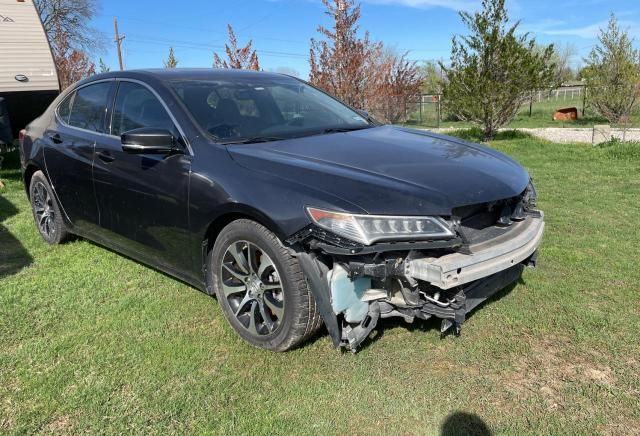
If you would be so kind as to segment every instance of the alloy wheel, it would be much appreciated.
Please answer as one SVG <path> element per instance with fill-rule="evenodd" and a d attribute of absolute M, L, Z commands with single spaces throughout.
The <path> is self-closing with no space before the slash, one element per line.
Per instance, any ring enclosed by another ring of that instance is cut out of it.
<path fill-rule="evenodd" d="M 257 336 L 264 336 L 274 333 L 282 323 L 284 316 L 284 294 L 281 282 L 281 276 L 271 258 L 256 244 L 246 241 L 236 241 L 229 246 L 223 256 L 220 274 L 223 293 L 235 318 L 250 334 Z"/>
<path fill-rule="evenodd" d="M 53 204 L 53 202 L 48 190 L 42 182 L 39 181 L 34 184 L 32 194 L 32 203 L 37 225 L 40 232 L 48 239 L 53 239 L 57 231 L 55 221 L 55 210 Z"/>

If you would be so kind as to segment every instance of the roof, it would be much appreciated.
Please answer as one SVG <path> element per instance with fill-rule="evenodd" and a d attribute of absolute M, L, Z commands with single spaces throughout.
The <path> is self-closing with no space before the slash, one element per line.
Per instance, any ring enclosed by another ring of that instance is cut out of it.
<path fill-rule="evenodd" d="M 285 77 L 289 77 L 283 74 L 251 70 L 231 69 L 199 68 L 168 68 L 166 69 L 144 69 L 117 71 L 102 74 L 91 77 L 92 80 L 103 78 L 117 77 L 128 78 L 137 78 L 152 77 L 160 81 L 177 80 L 236 80 L 241 78 L 246 79 L 259 79 Z"/>

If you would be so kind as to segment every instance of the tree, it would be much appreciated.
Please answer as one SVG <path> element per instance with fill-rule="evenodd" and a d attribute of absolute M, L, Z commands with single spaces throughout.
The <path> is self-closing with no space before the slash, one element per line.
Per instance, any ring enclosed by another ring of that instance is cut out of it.
<path fill-rule="evenodd" d="M 421 89 L 423 93 L 435 95 L 441 94 L 442 90 L 443 75 L 442 70 L 439 66 L 437 62 L 433 61 L 427 61 L 422 67 L 423 83 Z"/>
<path fill-rule="evenodd" d="M 586 81 L 587 76 L 591 73 L 590 72 L 591 68 L 587 66 L 581 66 L 578 70 L 577 74 L 576 75 L 576 79 L 582 81 Z"/>
<path fill-rule="evenodd" d="M 170 68 L 172 69 L 177 67 L 179 61 L 175 58 L 173 47 L 170 47 L 169 54 L 167 60 L 163 62 L 164 66 L 164 68 Z"/>
<path fill-rule="evenodd" d="M 78 81 L 96 74 L 95 65 L 88 56 L 85 51 L 71 47 L 66 40 L 64 34 L 59 34 L 55 43 L 52 47 L 53 51 L 53 55 L 56 60 L 56 65 L 61 88 L 64 89 Z"/>
<path fill-rule="evenodd" d="M 227 56 L 227 60 L 223 60 L 217 53 L 214 53 L 214 62 L 213 66 L 216 68 L 245 69 L 260 71 L 259 59 L 256 51 L 252 49 L 252 43 L 251 39 L 244 47 L 238 47 L 238 44 L 236 36 L 231 25 L 228 23 L 228 36 L 229 40 L 228 44 L 225 44 L 225 51 Z"/>
<path fill-rule="evenodd" d="M 443 90 L 445 103 L 450 111 L 460 119 L 469 121 L 481 126 L 484 140 L 492 139 L 499 128 L 511 121 L 528 96 L 528 91 L 545 88 L 551 85 L 555 66 L 550 60 L 553 55 L 553 46 L 548 46 L 540 54 L 535 48 L 535 40 L 526 33 L 522 35 L 516 35 L 519 22 L 511 25 L 504 4 L 506 0 L 482 0 L 482 11 L 472 14 L 460 11 L 460 16 L 463 22 L 469 29 L 470 33 L 465 36 L 453 36 L 450 66 L 440 63 L 445 75 Z"/>
<path fill-rule="evenodd" d="M 320 25 L 317 30 L 323 36 L 322 40 L 311 39 L 309 81 L 355 108 L 367 110 L 378 119 L 393 123 L 397 122 L 406 117 L 407 101 L 418 94 L 423 77 L 422 72 L 415 62 L 409 60 L 407 53 L 399 54 L 385 48 L 381 42 L 371 42 L 367 31 L 360 38 L 358 24 L 361 14 L 361 6 L 353 0 L 322 0 L 326 9 L 325 14 L 329 16 L 333 24 L 331 28 Z"/>
<path fill-rule="evenodd" d="M 310 52 L 310 74 L 309 81 L 313 84 L 334 95 L 346 103 L 357 108 L 366 108 L 366 93 L 374 88 L 378 71 L 375 67 L 384 51 L 381 43 L 372 43 L 369 39 L 369 33 L 365 32 L 363 38 L 358 37 L 359 23 L 361 8 L 359 4 L 355 5 L 355 0 L 321 0 L 326 8 L 325 14 L 329 16 L 333 23 L 333 27 L 329 29 L 321 25 L 316 29 L 324 38 L 321 42 L 312 38 Z"/>
<path fill-rule="evenodd" d="M 103 59 L 101 58 L 99 58 L 99 72 L 101 73 L 105 73 L 110 72 L 110 67 L 104 63 Z"/>
<path fill-rule="evenodd" d="M 33 0 L 38 12 L 51 47 L 61 87 L 64 89 L 76 81 L 95 74 L 95 66 L 86 51 L 97 49 L 102 46 L 101 34 L 90 27 L 88 24 L 98 11 L 97 0 Z"/>
<path fill-rule="evenodd" d="M 63 38 L 69 46 L 77 50 L 89 50 L 102 47 L 102 35 L 90 26 L 89 24 L 98 11 L 98 0 L 33 0 L 38 11 L 45 31 L 51 44 L 55 44 L 58 39 Z"/>
<path fill-rule="evenodd" d="M 600 29 L 599 41 L 598 45 L 594 47 L 585 61 L 586 65 L 582 72 L 587 82 L 588 96 L 589 105 L 599 114 L 607 119 L 611 123 L 627 122 L 640 94 L 640 52 L 633 48 L 633 40 L 626 31 L 620 29 L 615 16 L 612 15 L 606 29 Z"/>
<path fill-rule="evenodd" d="M 377 66 L 378 73 L 375 77 L 377 81 L 373 85 L 372 92 L 367 92 L 367 108 L 372 110 L 374 116 L 386 122 L 394 124 L 404 120 L 407 116 L 407 106 L 410 100 L 417 97 L 420 93 L 420 89 L 424 80 L 423 70 L 419 67 L 415 61 L 409 61 L 407 53 L 399 54 L 387 49 L 380 59 Z"/>
<path fill-rule="evenodd" d="M 549 60 L 550 65 L 553 69 L 553 73 L 552 86 L 558 87 L 568 81 L 575 80 L 576 74 L 571 66 L 571 60 L 576 54 L 576 47 L 568 43 L 562 45 L 556 44 L 552 55 Z M 542 56 L 547 47 L 538 45 L 535 50 Z"/>

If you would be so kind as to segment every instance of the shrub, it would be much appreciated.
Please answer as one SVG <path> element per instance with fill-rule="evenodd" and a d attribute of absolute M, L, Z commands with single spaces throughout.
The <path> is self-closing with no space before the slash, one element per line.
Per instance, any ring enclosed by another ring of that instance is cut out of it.
<path fill-rule="evenodd" d="M 484 141 L 484 133 L 482 129 L 477 127 L 466 129 L 460 129 L 446 132 L 447 135 L 456 137 L 471 142 L 480 142 Z M 520 131 L 515 129 L 513 130 L 506 130 L 498 132 L 494 135 L 494 140 L 514 140 L 532 138 L 529 133 Z"/>
<path fill-rule="evenodd" d="M 624 141 L 615 137 L 608 141 L 600 144 L 597 147 L 602 150 L 606 156 L 614 159 L 629 160 L 640 160 L 640 141 Z"/>

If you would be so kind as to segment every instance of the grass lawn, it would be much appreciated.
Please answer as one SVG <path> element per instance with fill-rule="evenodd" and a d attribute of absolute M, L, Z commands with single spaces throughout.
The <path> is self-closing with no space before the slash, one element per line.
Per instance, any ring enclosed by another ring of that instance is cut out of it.
<path fill-rule="evenodd" d="M 399 322 L 382 322 L 383 332 L 356 355 L 334 350 L 326 333 L 292 353 L 274 354 L 248 346 L 228 327 L 215 300 L 180 282 L 84 240 L 49 248 L 36 232 L 21 184 L 16 154 L 8 156 L 0 176 L 8 185 L 0 194 L 0 432 L 211 433 L 271 434 L 276 433 L 375 433 L 432 434 L 484 423 L 496 434 L 585 433 L 640 434 L 640 270 L 638 260 L 640 241 L 640 156 L 633 147 L 593 148 L 581 145 L 557 145 L 519 136 L 491 144 L 520 161 L 534 175 L 548 227 L 537 270 L 526 272 L 520 285 L 497 295 L 467 320 L 460 337 L 440 338 L 436 321 L 409 326 Z"/>
<path fill-rule="evenodd" d="M 529 116 L 529 104 L 523 105 L 517 115 L 506 127 L 514 129 L 517 128 L 544 128 L 548 127 L 565 128 L 591 128 L 595 125 L 602 124 L 610 124 L 607 120 L 598 116 L 588 107 L 583 117 L 582 112 L 582 99 L 579 98 L 565 100 L 536 102 L 533 106 L 531 116 Z M 412 126 L 436 127 L 437 123 L 437 117 L 435 105 L 428 104 L 423 109 L 423 123 L 418 123 L 418 114 L 411 114 L 411 120 L 406 123 L 407 126 Z M 569 122 L 553 121 L 552 116 L 557 109 L 575 106 L 578 110 L 578 120 Z M 465 128 L 472 127 L 471 123 L 460 121 L 451 121 L 443 120 L 439 125 L 440 128 Z M 630 124 L 624 127 L 640 127 L 640 110 L 636 110 L 631 117 Z M 622 127 L 624 126 L 612 126 L 615 127 Z"/>

